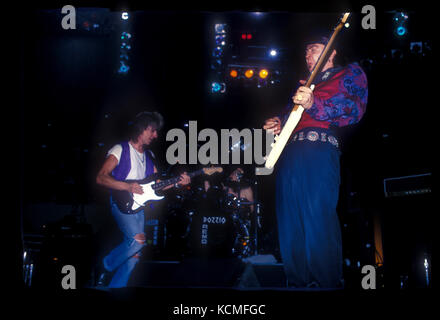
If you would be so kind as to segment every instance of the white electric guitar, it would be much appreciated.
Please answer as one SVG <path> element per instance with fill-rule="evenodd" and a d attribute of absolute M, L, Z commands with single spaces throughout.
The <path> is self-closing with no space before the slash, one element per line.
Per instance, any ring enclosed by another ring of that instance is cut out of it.
<path fill-rule="evenodd" d="M 180 176 L 158 182 L 152 181 L 152 177 L 148 177 L 142 180 L 125 180 L 129 183 L 135 182 L 139 183 L 143 190 L 143 194 L 131 193 L 127 191 L 121 191 L 113 190 L 112 193 L 113 199 L 122 213 L 129 214 L 133 214 L 138 212 L 146 206 L 148 202 L 162 200 L 164 196 L 155 194 L 156 192 L 170 185 L 173 185 L 179 182 Z M 223 167 L 210 167 L 208 168 L 204 168 L 187 174 L 192 177 L 202 174 L 211 175 L 217 172 L 223 172 Z"/>
<path fill-rule="evenodd" d="M 279 135 L 275 136 L 271 151 L 267 157 L 265 164 L 265 168 L 271 169 L 274 167 L 277 161 L 289 139 L 292 133 L 299 122 L 305 109 L 300 105 L 295 104 L 293 108 Z M 308 87 L 313 90 L 314 86 L 312 83 L 317 75 L 325 64 L 336 36 L 344 25 L 348 27 L 346 23 L 350 13 L 345 13 L 336 27 L 332 35 L 320 56 L 304 86 Z"/>

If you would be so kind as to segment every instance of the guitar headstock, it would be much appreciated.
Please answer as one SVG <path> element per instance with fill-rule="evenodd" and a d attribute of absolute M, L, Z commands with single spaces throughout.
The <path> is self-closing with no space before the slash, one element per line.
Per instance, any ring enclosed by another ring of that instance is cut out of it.
<path fill-rule="evenodd" d="M 344 13 L 342 17 L 340 22 L 341 24 L 345 24 L 347 21 L 351 13 L 349 12 L 345 12 L 347 13 Z"/>
<path fill-rule="evenodd" d="M 223 173 L 223 168 L 221 167 L 210 167 L 208 168 L 203 168 L 203 172 L 207 175 L 211 175 L 217 172 L 221 173 L 222 171 Z"/>
<path fill-rule="evenodd" d="M 349 12 L 345 12 L 347 13 L 343 13 L 340 18 L 334 29 L 339 31 L 344 25 L 347 27 L 349 26 L 349 23 L 347 21 L 349 17 L 352 14 Z"/>
<path fill-rule="evenodd" d="M 342 28 L 345 24 L 345 28 L 346 26 L 348 29 L 349 23 L 347 22 L 349 17 L 351 14 L 350 12 L 346 12 L 348 13 L 343 13 L 341 16 L 340 20 L 337 25 L 336 28 Z"/>

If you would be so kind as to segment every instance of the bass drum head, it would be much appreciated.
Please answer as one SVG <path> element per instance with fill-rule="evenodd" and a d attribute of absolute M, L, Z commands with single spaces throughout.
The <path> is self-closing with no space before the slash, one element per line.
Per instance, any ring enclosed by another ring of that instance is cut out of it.
<path fill-rule="evenodd" d="M 219 210 L 216 211 L 200 212 L 195 215 L 192 222 L 191 231 L 191 256 L 215 258 L 231 257 L 233 252 L 234 238 L 234 230 L 231 217 L 230 216 Z"/>

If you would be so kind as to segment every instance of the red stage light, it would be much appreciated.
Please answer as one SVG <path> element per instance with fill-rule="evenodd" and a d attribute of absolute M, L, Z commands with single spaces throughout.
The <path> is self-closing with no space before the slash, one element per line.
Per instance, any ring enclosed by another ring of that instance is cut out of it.
<path fill-rule="evenodd" d="M 248 40 L 252 39 L 252 34 L 247 34 L 247 38 Z"/>

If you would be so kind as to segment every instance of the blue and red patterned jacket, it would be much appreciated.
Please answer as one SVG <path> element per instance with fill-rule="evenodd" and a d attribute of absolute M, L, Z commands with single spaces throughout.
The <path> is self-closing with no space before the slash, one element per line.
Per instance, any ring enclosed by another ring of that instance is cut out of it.
<path fill-rule="evenodd" d="M 318 127 L 323 128 L 347 126 L 359 122 L 366 110 L 368 94 L 367 77 L 361 68 L 356 62 L 343 67 L 335 67 L 322 72 L 314 80 L 315 88 L 313 92 L 314 96 L 314 102 L 311 108 L 304 111 L 301 119 L 294 131 L 295 132 L 308 127 Z M 287 120 L 288 116 L 293 107 L 293 103 L 290 97 L 290 101 L 285 110 L 285 115 L 281 118 L 283 125 Z"/>

